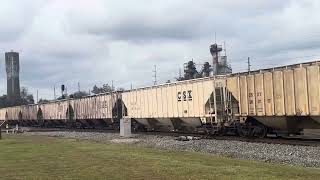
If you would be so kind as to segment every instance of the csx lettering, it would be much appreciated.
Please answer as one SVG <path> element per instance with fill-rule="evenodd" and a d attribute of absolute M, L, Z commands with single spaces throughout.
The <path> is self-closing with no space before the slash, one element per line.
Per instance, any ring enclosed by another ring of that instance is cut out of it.
<path fill-rule="evenodd" d="M 188 100 L 191 101 L 192 101 L 192 91 L 190 89 L 188 92 Z"/>
<path fill-rule="evenodd" d="M 186 91 L 183 91 L 183 100 L 186 101 L 187 100 Z"/>
<path fill-rule="evenodd" d="M 181 92 L 178 92 L 177 98 L 178 96 L 178 101 L 181 101 Z"/>
<path fill-rule="evenodd" d="M 177 94 L 177 99 L 179 102 L 183 100 L 184 101 L 192 101 L 192 97 L 193 99 L 192 95 L 192 91 L 190 89 L 189 91 L 185 91 L 179 92 Z"/>

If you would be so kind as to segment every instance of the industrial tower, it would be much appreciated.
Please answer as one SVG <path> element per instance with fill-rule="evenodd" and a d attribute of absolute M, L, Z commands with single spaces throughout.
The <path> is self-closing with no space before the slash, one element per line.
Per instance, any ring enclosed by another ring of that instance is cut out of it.
<path fill-rule="evenodd" d="M 20 53 L 11 51 L 12 52 L 6 52 L 5 55 L 5 62 L 7 77 L 7 95 L 8 99 L 11 104 L 16 104 L 20 98 L 20 90 L 19 71 L 19 54 Z"/>
<path fill-rule="evenodd" d="M 232 69 L 228 64 L 227 60 L 227 56 L 226 55 L 222 56 L 221 54 L 222 48 L 223 47 L 215 43 L 210 46 L 210 52 L 212 56 L 212 65 L 213 63 L 212 71 L 213 75 L 223 75 L 232 73 Z"/>

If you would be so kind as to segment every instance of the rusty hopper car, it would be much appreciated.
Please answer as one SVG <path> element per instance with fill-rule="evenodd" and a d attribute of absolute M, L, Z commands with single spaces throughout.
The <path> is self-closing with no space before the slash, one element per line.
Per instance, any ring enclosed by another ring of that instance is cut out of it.
<path fill-rule="evenodd" d="M 266 130 L 275 132 L 279 134 L 298 134 L 304 129 L 320 129 L 320 79 L 319 68 L 320 62 L 311 62 L 309 63 L 299 64 L 275 68 L 269 69 L 265 69 L 249 73 L 233 75 L 227 79 L 227 85 L 228 89 L 239 104 L 239 114 L 236 114 L 240 119 L 242 123 L 246 122 L 248 124 L 256 121 L 268 128 Z"/>
<path fill-rule="evenodd" d="M 155 130 L 171 131 L 175 130 L 194 131 L 201 126 L 209 124 L 211 127 L 227 123 L 228 120 L 225 116 L 225 108 L 224 99 L 226 92 L 226 80 L 225 76 L 217 77 L 198 79 L 171 83 L 155 86 L 131 90 L 123 93 L 122 98 L 126 112 L 124 114 L 124 118 L 129 118 L 133 119 L 141 125 L 148 129 Z"/>
<path fill-rule="evenodd" d="M 54 101 L 46 103 L 40 104 L 38 106 L 37 115 L 37 119 L 40 125 L 40 126 L 51 127 L 56 127 L 68 125 L 72 125 L 74 121 L 73 110 L 73 102 L 75 102 L 71 99 L 67 99 L 69 100 L 64 100 Z"/>
<path fill-rule="evenodd" d="M 82 127 L 109 127 L 118 126 L 119 122 L 118 111 L 121 116 L 121 101 L 119 101 L 121 94 L 116 92 L 113 93 L 101 94 L 86 97 L 79 99 L 74 100 L 74 109 L 75 119 L 79 122 Z"/>

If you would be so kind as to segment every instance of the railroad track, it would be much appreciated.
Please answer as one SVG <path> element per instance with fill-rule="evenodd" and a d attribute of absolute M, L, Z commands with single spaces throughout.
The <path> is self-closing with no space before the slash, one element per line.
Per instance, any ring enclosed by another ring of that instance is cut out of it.
<path fill-rule="evenodd" d="M 265 138 L 248 138 L 236 136 L 227 135 L 225 136 L 213 136 L 203 135 L 195 133 L 188 133 L 168 132 L 137 132 L 139 133 L 134 133 L 137 134 L 157 135 L 164 136 L 171 136 L 175 137 L 184 136 L 190 136 L 201 137 L 201 139 L 225 140 L 236 141 L 248 142 L 255 143 L 279 144 L 291 145 L 304 146 L 313 146 L 315 147 L 320 146 L 320 139 L 312 139 L 290 138 L 269 137 Z"/>
<path fill-rule="evenodd" d="M 202 134 L 197 133 L 193 133 L 171 132 L 160 132 L 150 131 L 148 132 L 133 132 L 133 134 L 138 135 L 144 135 L 165 136 L 169 136 L 177 138 L 182 137 L 187 137 L 187 136 L 191 137 L 195 137 L 199 139 L 225 140 L 236 141 L 246 142 L 253 143 L 279 144 L 289 145 L 300 146 L 311 146 L 316 147 L 320 146 L 320 139 L 303 139 L 294 137 L 293 139 L 292 137 L 286 138 L 272 137 L 262 138 L 248 138 L 228 135 L 226 136 L 210 136 Z M 119 131 L 108 129 L 76 129 L 56 128 L 31 128 L 26 131 L 31 132 L 53 132 L 57 131 L 70 132 L 89 132 L 110 133 L 119 133 Z M 185 139 L 186 141 L 189 139 Z"/>

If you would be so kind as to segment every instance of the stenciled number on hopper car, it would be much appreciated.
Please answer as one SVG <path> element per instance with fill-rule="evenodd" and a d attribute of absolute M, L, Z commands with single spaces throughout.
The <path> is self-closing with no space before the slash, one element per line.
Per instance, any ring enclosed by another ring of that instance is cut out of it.
<path fill-rule="evenodd" d="M 108 104 L 107 106 L 107 101 L 103 100 L 105 101 L 100 101 L 98 104 L 98 109 L 100 109 L 107 108 Z"/>
<path fill-rule="evenodd" d="M 179 92 L 177 94 L 177 99 L 179 102 L 183 100 L 184 101 L 188 101 L 186 100 L 191 101 L 192 101 L 192 90 L 187 90 L 189 91 L 185 91 Z"/>

